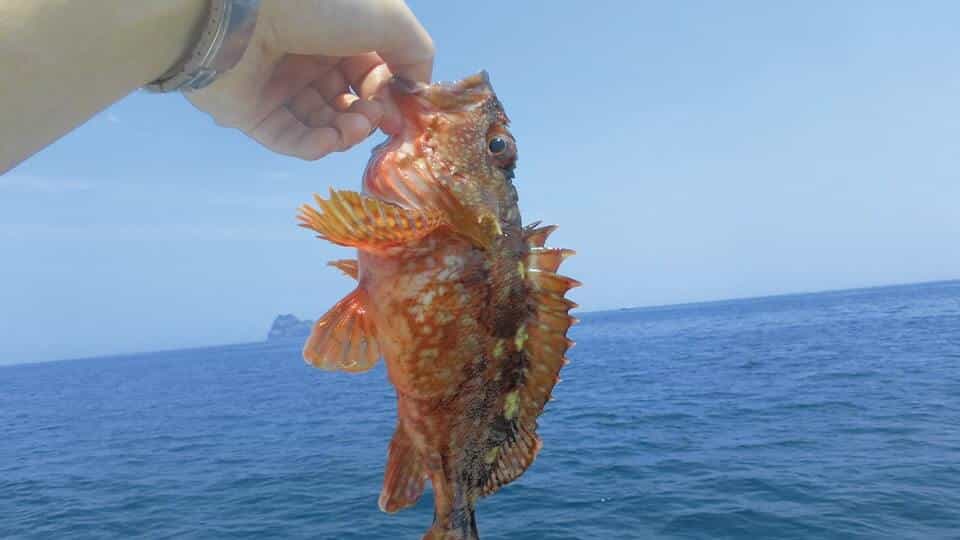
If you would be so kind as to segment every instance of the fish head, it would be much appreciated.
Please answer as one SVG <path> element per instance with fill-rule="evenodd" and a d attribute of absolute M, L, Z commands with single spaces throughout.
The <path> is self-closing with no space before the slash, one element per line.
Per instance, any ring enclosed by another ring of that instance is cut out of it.
<path fill-rule="evenodd" d="M 517 160 L 516 141 L 508 129 L 509 120 L 489 81 L 485 71 L 456 82 L 428 84 L 414 82 L 401 78 L 394 78 L 388 86 L 389 97 L 400 110 L 403 118 L 403 127 L 375 150 L 364 177 L 364 188 L 367 193 L 400 205 L 416 207 L 430 206 L 438 184 L 442 184 L 465 205 L 482 214 L 492 214 L 506 221 L 519 220 L 516 209 L 516 194 L 512 181 Z"/>

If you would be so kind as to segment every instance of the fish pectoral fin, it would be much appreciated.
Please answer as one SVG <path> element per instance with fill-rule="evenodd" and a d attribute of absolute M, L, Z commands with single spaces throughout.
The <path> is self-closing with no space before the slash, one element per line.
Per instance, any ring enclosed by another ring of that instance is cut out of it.
<path fill-rule="evenodd" d="M 301 226 L 314 230 L 323 238 L 335 244 L 361 248 L 376 248 L 402 244 L 425 237 L 437 228 L 442 222 L 442 212 L 436 209 L 409 209 L 352 191 L 337 191 L 331 189 L 329 200 L 314 195 L 319 210 L 304 204 L 298 217 Z"/>
<path fill-rule="evenodd" d="M 377 503 L 382 512 L 393 513 L 413 505 L 419 500 L 423 493 L 427 474 L 421 459 L 417 454 L 410 438 L 401 424 L 397 428 L 389 446 L 383 486 Z"/>
<path fill-rule="evenodd" d="M 454 232 L 467 238 L 474 246 L 487 250 L 491 248 L 496 238 L 502 235 L 499 219 L 493 213 L 477 210 L 463 203 L 452 190 L 450 186 L 459 181 L 443 175 L 439 175 L 415 160 L 413 164 L 415 174 L 410 176 L 401 174 L 394 177 L 406 200 L 413 206 L 420 208 L 434 208 L 441 212 L 443 221 Z"/>
<path fill-rule="evenodd" d="M 358 288 L 345 297 L 316 322 L 303 351 L 303 355 L 306 362 L 321 369 L 354 372 L 366 371 L 374 366 L 379 357 L 379 350 L 372 318 L 366 308 L 366 295 L 362 289 Z"/>
<path fill-rule="evenodd" d="M 342 259 L 328 262 L 327 264 L 338 269 L 346 275 L 354 279 L 358 279 L 358 263 L 356 259 Z"/>
<path fill-rule="evenodd" d="M 444 223 L 450 227 L 454 232 L 461 235 L 470 240 L 474 246 L 487 250 L 491 248 L 495 240 L 503 234 L 498 217 L 490 212 L 480 212 L 463 204 L 445 184 L 435 183 L 434 188 L 435 196 L 430 199 L 442 213 Z"/>

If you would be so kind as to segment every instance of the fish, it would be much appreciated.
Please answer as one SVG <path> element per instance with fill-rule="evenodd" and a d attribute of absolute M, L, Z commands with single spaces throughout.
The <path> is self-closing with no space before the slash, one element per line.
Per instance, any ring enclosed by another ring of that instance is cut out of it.
<path fill-rule="evenodd" d="M 333 244 L 357 249 L 357 257 L 329 263 L 357 281 L 356 288 L 317 320 L 302 352 L 307 363 L 324 370 L 366 372 L 383 357 L 389 381 L 396 390 L 397 425 L 389 445 L 379 508 L 389 514 L 417 503 L 428 479 L 434 492 L 434 520 L 423 539 L 477 539 L 476 503 L 524 474 L 542 447 L 537 421 L 552 393 L 573 341 L 566 334 L 576 320 L 569 312 L 578 306 L 565 295 L 580 282 L 557 273 L 561 263 L 575 251 L 544 245 L 556 227 L 522 223 L 514 181 L 518 146 L 508 127 L 510 122 L 484 71 L 455 82 L 426 84 L 394 77 L 386 92 L 403 116 L 403 127 L 374 149 L 363 175 L 362 192 L 331 190 L 327 199 L 314 195 L 316 206 L 302 205 L 299 223 Z"/>

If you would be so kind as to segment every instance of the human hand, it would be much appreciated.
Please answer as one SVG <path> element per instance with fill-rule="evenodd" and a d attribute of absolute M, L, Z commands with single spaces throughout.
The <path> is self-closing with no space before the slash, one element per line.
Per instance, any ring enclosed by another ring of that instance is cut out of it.
<path fill-rule="evenodd" d="M 395 73 L 416 81 L 430 82 L 434 52 L 432 40 L 402 0 L 262 0 L 255 30 L 244 56 L 236 66 L 204 89 L 186 94 L 197 108 L 208 112 L 219 125 L 239 129 L 273 151 L 310 160 L 317 159 L 335 151 L 345 150 L 365 139 L 378 127 L 389 133 L 399 130 L 401 119 L 393 104 L 377 99 L 377 92 Z"/>

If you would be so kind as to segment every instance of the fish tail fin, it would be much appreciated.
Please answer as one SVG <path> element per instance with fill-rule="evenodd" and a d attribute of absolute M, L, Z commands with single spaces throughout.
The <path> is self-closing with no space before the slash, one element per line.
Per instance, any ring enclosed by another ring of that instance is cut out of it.
<path fill-rule="evenodd" d="M 422 538 L 426 540 L 478 540 L 479 536 L 475 514 L 476 494 L 470 494 L 469 482 L 455 480 L 445 474 L 444 469 L 439 463 L 434 463 L 432 467 L 427 464 L 434 493 L 434 522 Z"/>
<path fill-rule="evenodd" d="M 384 484 L 377 504 L 382 512 L 392 513 L 411 506 L 417 502 L 423 493 L 427 474 L 422 461 L 418 455 L 408 434 L 400 423 L 397 428 L 389 446 L 387 463 L 384 478 Z"/>
<path fill-rule="evenodd" d="M 475 514 L 475 510 L 472 504 L 459 509 L 455 509 L 450 515 L 443 519 L 439 519 L 435 513 L 434 523 L 427 531 L 423 537 L 423 540 L 479 540 L 479 536 Z"/>

